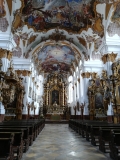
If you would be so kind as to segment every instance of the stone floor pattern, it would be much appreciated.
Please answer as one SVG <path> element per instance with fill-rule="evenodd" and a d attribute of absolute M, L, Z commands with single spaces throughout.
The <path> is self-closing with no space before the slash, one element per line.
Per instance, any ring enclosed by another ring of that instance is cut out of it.
<path fill-rule="evenodd" d="M 68 127 L 68 124 L 46 124 L 45 127 L 39 135 L 33 144 L 25 154 L 23 154 L 23 156 L 22 160 L 110 160 L 109 156 L 105 154 L 103 154 L 97 149 L 99 148 L 94 147 L 88 142 L 78 134 Z"/>

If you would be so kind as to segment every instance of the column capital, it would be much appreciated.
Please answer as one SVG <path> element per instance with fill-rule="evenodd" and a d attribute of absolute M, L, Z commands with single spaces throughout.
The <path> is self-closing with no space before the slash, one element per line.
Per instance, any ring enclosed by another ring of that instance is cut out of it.
<path fill-rule="evenodd" d="M 21 75 L 25 77 L 26 76 L 30 76 L 31 75 L 31 71 L 25 70 L 17 70 L 15 71 L 19 77 Z"/>
<path fill-rule="evenodd" d="M 108 53 L 103 55 L 101 58 L 101 60 L 102 60 L 105 65 L 106 63 L 107 62 L 114 62 L 117 56 L 117 53 L 115 53 L 111 52 L 113 53 Z"/>
<path fill-rule="evenodd" d="M 81 72 L 81 76 L 84 78 L 90 78 L 91 74 L 91 72 L 83 72 L 82 74 Z"/>

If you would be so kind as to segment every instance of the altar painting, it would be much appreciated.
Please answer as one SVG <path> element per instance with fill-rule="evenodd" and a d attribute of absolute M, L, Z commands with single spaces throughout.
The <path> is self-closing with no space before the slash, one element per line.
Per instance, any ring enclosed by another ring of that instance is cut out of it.
<path fill-rule="evenodd" d="M 53 90 L 52 93 L 52 104 L 56 104 L 59 105 L 59 91 L 57 90 Z"/>
<path fill-rule="evenodd" d="M 94 9 L 94 0 L 86 0 L 88 1 L 82 0 L 30 0 L 32 1 L 26 0 L 22 0 L 23 4 L 22 11 L 22 15 L 24 18 L 25 22 L 29 25 L 33 27 L 37 30 L 50 29 L 57 26 L 74 31 L 78 31 L 82 28 L 86 28 L 87 26 L 92 24 L 92 19 L 95 18 Z"/>
<path fill-rule="evenodd" d="M 95 109 L 99 109 L 99 108 L 103 109 L 104 108 L 103 105 L 103 95 L 100 93 L 96 93 L 95 98 Z"/>

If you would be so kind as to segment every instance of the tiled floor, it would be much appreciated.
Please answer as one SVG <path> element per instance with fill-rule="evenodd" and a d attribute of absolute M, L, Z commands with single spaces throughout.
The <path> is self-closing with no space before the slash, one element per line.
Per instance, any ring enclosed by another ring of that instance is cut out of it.
<path fill-rule="evenodd" d="M 106 155 L 101 153 L 96 147 L 94 147 L 88 142 L 67 126 L 69 125 L 67 124 L 46 124 L 44 129 L 43 130 L 39 135 L 33 144 L 25 154 L 23 154 L 23 156 L 22 160 L 110 160 L 109 156 Z"/>

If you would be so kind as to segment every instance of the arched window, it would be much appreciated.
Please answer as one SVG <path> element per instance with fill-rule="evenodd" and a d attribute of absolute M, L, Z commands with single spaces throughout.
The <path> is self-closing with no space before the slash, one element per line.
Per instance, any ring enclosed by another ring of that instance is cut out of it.
<path fill-rule="evenodd" d="M 72 103 L 73 101 L 73 83 L 72 85 L 73 77 L 71 75 L 68 79 L 69 83 L 68 92 L 69 92 L 68 99 L 68 103 Z"/>
<path fill-rule="evenodd" d="M 80 73 L 80 82 L 81 80 L 80 87 L 81 97 L 83 97 L 83 84 L 84 86 L 83 82 L 84 83 L 83 79 L 81 75 L 82 71 Z"/>
<path fill-rule="evenodd" d="M 79 87 L 78 76 L 77 77 L 77 99 L 81 98 L 79 96 Z"/>
<path fill-rule="evenodd" d="M 81 59 L 79 62 L 79 67 L 81 64 Z"/>
<path fill-rule="evenodd" d="M 73 86 L 71 82 L 69 85 L 69 98 L 68 103 L 72 103 L 73 101 Z"/>
<path fill-rule="evenodd" d="M 76 72 L 78 72 L 78 67 L 76 67 Z"/>

